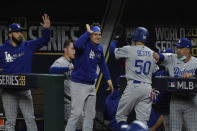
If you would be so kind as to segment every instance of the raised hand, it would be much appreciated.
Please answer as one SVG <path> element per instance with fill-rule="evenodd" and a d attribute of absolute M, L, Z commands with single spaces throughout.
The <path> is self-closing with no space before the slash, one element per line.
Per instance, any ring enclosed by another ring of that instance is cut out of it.
<path fill-rule="evenodd" d="M 69 69 L 70 70 L 74 70 L 74 66 L 70 66 Z"/>
<path fill-rule="evenodd" d="M 90 25 L 88 24 L 86 24 L 86 28 L 89 33 L 93 33 L 94 32 L 90 29 Z"/>
<path fill-rule="evenodd" d="M 160 58 L 158 54 L 156 53 L 158 52 L 154 52 L 153 55 L 154 59 L 155 57 L 156 62 L 158 62 Z"/>
<path fill-rule="evenodd" d="M 50 19 L 48 15 L 49 14 L 45 14 L 42 16 L 43 22 L 40 23 L 43 28 L 48 28 L 46 29 L 50 28 L 51 24 L 50 23 Z"/>

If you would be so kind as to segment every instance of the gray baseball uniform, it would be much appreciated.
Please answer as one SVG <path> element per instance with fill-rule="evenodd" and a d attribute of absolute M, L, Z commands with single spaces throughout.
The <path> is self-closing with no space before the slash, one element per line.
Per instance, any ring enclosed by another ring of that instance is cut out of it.
<path fill-rule="evenodd" d="M 114 53 L 116 58 L 126 58 L 126 69 L 127 87 L 126 87 L 122 96 L 119 103 L 116 115 L 116 118 L 117 122 L 126 121 L 127 121 L 127 117 L 133 108 L 135 108 L 134 109 L 136 113 L 136 119 L 142 121 L 146 126 L 150 116 L 152 101 L 150 96 L 152 89 L 151 85 L 152 81 L 152 73 L 158 70 L 158 67 L 154 58 L 153 57 L 153 51 L 147 47 L 142 45 L 137 45 L 135 46 L 125 46 L 121 48 L 116 48 Z"/>
<path fill-rule="evenodd" d="M 19 106 L 20 108 L 26 123 L 27 131 L 37 131 L 37 126 L 36 126 L 34 113 L 33 106 L 33 101 L 30 88 L 29 90 L 19 90 L 7 89 L 3 89 L 2 96 L 2 100 L 5 113 L 6 117 L 6 131 L 15 131 L 15 126 L 18 109 Z"/>
<path fill-rule="evenodd" d="M 177 97 L 173 95 L 170 104 L 170 127 L 171 131 L 181 131 L 183 123 L 184 121 L 185 126 L 188 131 L 196 131 L 197 129 L 197 123 L 196 125 L 197 119 L 197 97 L 196 95 L 188 99 L 183 98 L 183 99 Z M 190 73 L 194 75 L 195 74 L 195 70 L 197 67 L 197 58 L 193 57 L 187 62 L 186 63 L 178 59 L 177 55 L 176 54 L 166 53 L 162 55 L 164 55 L 164 60 L 162 63 L 169 71 L 169 75 L 172 77 L 180 77 L 185 73 Z"/>
<path fill-rule="evenodd" d="M 64 118 L 65 124 L 66 124 L 70 116 L 71 110 L 71 103 L 70 88 L 71 82 L 70 78 L 71 74 L 71 71 L 66 71 L 68 72 L 64 72 L 65 76 L 64 83 Z M 50 69 L 51 68 L 54 67 L 69 67 L 73 66 L 72 62 L 71 62 L 68 60 L 63 56 L 59 58 L 51 65 Z M 76 128 L 78 129 L 82 129 L 82 116 L 79 120 Z"/>

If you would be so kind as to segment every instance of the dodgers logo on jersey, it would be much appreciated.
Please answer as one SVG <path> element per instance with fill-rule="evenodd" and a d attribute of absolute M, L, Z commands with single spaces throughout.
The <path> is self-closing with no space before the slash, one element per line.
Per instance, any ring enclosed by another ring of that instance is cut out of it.
<path fill-rule="evenodd" d="M 195 70 L 195 69 L 186 70 L 185 68 L 182 72 L 181 69 L 178 67 L 174 67 L 174 76 L 176 77 L 180 77 L 185 73 L 189 73 L 194 74 Z"/>
<path fill-rule="evenodd" d="M 91 50 L 89 54 L 89 58 L 92 59 L 96 58 L 95 57 L 95 55 L 94 51 Z"/>
<path fill-rule="evenodd" d="M 6 62 L 13 62 L 13 58 L 14 59 L 7 51 L 3 53 L 5 53 L 5 58 Z"/>

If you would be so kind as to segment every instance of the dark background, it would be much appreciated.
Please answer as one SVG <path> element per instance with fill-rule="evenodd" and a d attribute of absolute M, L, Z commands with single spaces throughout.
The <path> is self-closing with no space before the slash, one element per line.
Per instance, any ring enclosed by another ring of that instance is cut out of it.
<path fill-rule="evenodd" d="M 71 21 L 90 22 L 100 20 L 102 19 L 106 8 L 106 3 L 111 0 L 101 0 L 97 1 L 93 0 L 86 0 L 82 1 L 76 0 L 52 1 L 45 1 L 47 0 L 36 2 L 38 1 L 29 1 L 5 1 L 1 5 L 0 12 L 0 16 L 1 16 L 0 20 L 7 20 L 13 16 L 27 16 L 31 20 L 41 20 L 40 17 L 42 13 L 47 12 L 51 16 L 51 20 L 54 21 L 58 20 L 63 21 Z M 124 10 L 124 15 L 122 20 L 124 21 L 141 24 L 147 23 L 156 24 L 162 24 L 160 23 L 167 24 L 167 23 L 174 24 L 196 24 L 196 5 L 193 1 L 189 0 L 185 1 L 159 1 L 151 0 L 147 1 L 131 0 L 122 0 L 126 2 L 126 6 Z"/>

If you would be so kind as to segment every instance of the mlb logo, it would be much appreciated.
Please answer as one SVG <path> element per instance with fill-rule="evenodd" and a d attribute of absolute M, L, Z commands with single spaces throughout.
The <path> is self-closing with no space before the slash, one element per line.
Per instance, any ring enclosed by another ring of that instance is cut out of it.
<path fill-rule="evenodd" d="M 176 86 L 176 82 L 168 82 L 168 87 L 173 88 L 177 87 Z"/>

